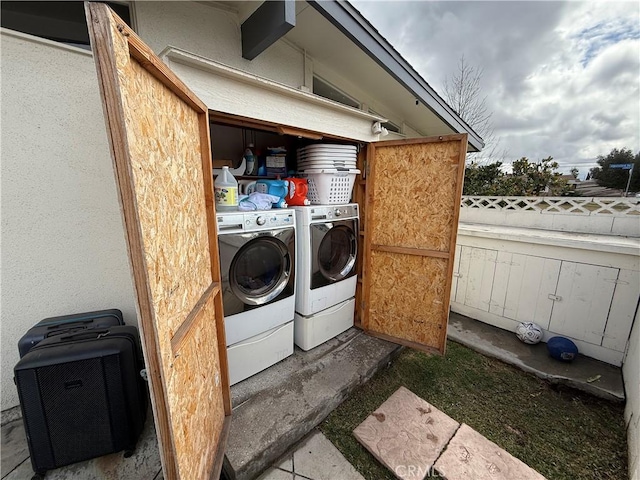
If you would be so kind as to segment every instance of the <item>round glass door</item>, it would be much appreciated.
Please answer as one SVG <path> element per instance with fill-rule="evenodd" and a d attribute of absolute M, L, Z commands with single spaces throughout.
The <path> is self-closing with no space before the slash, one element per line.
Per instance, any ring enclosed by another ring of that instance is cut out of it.
<path fill-rule="evenodd" d="M 242 247 L 238 252 L 231 263 L 229 279 L 231 288 L 234 294 L 246 304 L 255 305 L 263 305 L 278 296 L 286 287 L 291 271 L 291 261 L 289 253 L 285 244 L 279 240 L 272 237 L 263 236 L 254 239 Z"/>
<path fill-rule="evenodd" d="M 340 225 L 330 229 L 323 238 L 318 249 L 318 262 L 320 271 L 324 277 L 331 281 L 338 281 L 344 279 L 353 269 L 356 261 L 357 249 L 356 239 L 353 230 L 344 225 Z"/>

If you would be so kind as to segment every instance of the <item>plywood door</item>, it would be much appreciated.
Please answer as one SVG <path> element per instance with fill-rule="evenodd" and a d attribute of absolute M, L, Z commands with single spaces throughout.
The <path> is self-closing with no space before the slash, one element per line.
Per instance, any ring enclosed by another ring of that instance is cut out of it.
<path fill-rule="evenodd" d="M 419 349 L 444 353 L 445 347 L 461 194 L 464 173 L 467 138 L 465 134 L 438 137 L 373 143 L 368 146 L 368 162 L 363 280 L 364 296 L 361 323 L 362 327 L 371 334 Z"/>
<path fill-rule="evenodd" d="M 137 299 L 139 322 L 150 385 L 152 405 L 165 479 L 194 479 L 217 478 L 221 468 L 231 412 L 223 319 L 214 205 L 207 108 L 105 4 L 85 3 L 92 47 L 95 59 L 120 199 Z"/>

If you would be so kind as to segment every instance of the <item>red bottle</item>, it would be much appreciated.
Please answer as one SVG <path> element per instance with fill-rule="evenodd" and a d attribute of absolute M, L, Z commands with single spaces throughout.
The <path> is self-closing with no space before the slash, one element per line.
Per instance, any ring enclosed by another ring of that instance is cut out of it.
<path fill-rule="evenodd" d="M 308 189 L 308 184 L 307 179 L 297 178 L 286 178 L 285 180 L 289 182 L 288 187 L 288 192 L 285 198 L 286 202 L 289 206 L 306 206 L 311 204 L 307 197 Z"/>

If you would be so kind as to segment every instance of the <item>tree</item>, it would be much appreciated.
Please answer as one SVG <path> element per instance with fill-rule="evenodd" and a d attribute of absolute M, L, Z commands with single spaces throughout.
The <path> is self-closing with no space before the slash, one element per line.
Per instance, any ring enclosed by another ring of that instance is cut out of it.
<path fill-rule="evenodd" d="M 495 135 L 493 124 L 491 120 L 492 114 L 488 109 L 486 102 L 487 96 L 482 96 L 481 82 L 483 74 L 483 70 L 466 63 L 463 55 L 460 59 L 457 72 L 444 81 L 444 96 L 446 101 L 471 128 L 482 137 L 485 143 L 483 152 L 470 153 L 467 157 L 477 164 L 486 163 L 493 159 L 494 162 L 504 160 L 507 151 L 500 151 L 499 140 Z"/>
<path fill-rule="evenodd" d="M 570 173 L 573 177 L 574 179 L 578 179 L 579 171 L 580 170 L 576 167 L 572 167 L 574 168 L 571 168 Z"/>
<path fill-rule="evenodd" d="M 633 152 L 629 149 L 624 148 L 620 149 L 615 148 L 606 156 L 599 155 L 597 162 L 600 167 L 595 167 L 590 170 L 590 174 L 591 178 L 595 179 L 599 186 L 622 190 L 625 190 L 627 186 L 629 171 L 625 169 L 615 169 L 610 166 L 614 164 L 634 164 L 633 173 L 629 187 L 629 190 L 635 192 L 640 191 L 640 152 L 634 156 Z"/>
<path fill-rule="evenodd" d="M 514 183 L 514 190 L 520 192 L 519 195 L 532 196 L 537 196 L 543 193 L 548 193 L 553 196 L 559 196 L 568 193 L 569 188 L 566 180 L 561 178 L 562 174 L 556 171 L 560 165 L 550 156 L 536 163 L 532 163 L 525 156 L 513 162 L 512 167 L 513 171 L 512 176 Z"/>
<path fill-rule="evenodd" d="M 536 196 L 544 193 L 555 196 L 566 195 L 570 193 L 566 180 L 562 179 L 561 173 L 557 172 L 558 163 L 553 161 L 551 156 L 536 163 L 530 162 L 525 156 L 512 164 L 513 174 L 506 174 L 502 168 L 502 161 L 483 165 L 473 162 L 465 168 L 465 177 L 463 191 L 463 195 L 494 196 Z"/>
<path fill-rule="evenodd" d="M 507 182 L 505 180 L 505 174 L 502 170 L 502 162 L 498 162 L 481 165 L 475 162 L 471 162 L 465 169 L 465 176 L 463 190 L 464 195 L 500 196 L 509 195 Z"/>

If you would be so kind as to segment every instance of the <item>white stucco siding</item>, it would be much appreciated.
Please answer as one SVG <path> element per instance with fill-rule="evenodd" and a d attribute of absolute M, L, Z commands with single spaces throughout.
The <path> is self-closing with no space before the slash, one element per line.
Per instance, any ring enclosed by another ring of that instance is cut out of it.
<path fill-rule="evenodd" d="M 186 52 L 171 49 L 165 52 L 165 62 L 208 107 L 213 110 L 317 132 L 368 142 L 377 140 L 378 136 L 371 133 L 372 122 L 378 118 L 369 114 L 275 82 L 270 80 L 240 71 Z"/>
<path fill-rule="evenodd" d="M 630 480 L 640 480 L 640 310 L 636 312 L 634 325 L 629 340 L 628 349 L 623 366 L 623 375 L 625 386 L 626 401 L 625 412 L 625 420 L 627 427 L 627 437 L 629 461 L 629 476 Z"/>
<path fill-rule="evenodd" d="M 18 360 L 17 342 L 27 329 L 45 317 L 109 308 L 121 308 L 128 324 L 137 324 L 134 298 L 125 240 L 93 59 L 89 53 L 2 31 L 1 35 L 2 93 L 2 149 L 1 272 L 2 410 L 18 405 L 17 392 L 13 382 L 13 368 Z"/>
<path fill-rule="evenodd" d="M 305 74 L 304 53 L 283 41 L 278 41 L 252 61 L 242 58 L 240 23 L 237 14 L 223 9 L 192 2 L 145 2 L 134 3 L 137 32 L 142 39 L 157 53 L 170 46 L 179 48 L 238 69 L 296 88 L 304 85 Z"/>
<path fill-rule="evenodd" d="M 347 79 L 336 69 L 316 61 L 313 62 L 313 69 L 315 74 L 342 90 L 357 100 L 362 104 L 366 104 L 368 107 L 397 125 L 403 125 L 404 119 L 396 111 L 394 107 L 386 102 L 387 98 L 376 98 L 361 88 L 356 84 Z M 409 138 L 414 137 L 423 136 L 412 128 L 408 126 L 403 133 Z"/>

